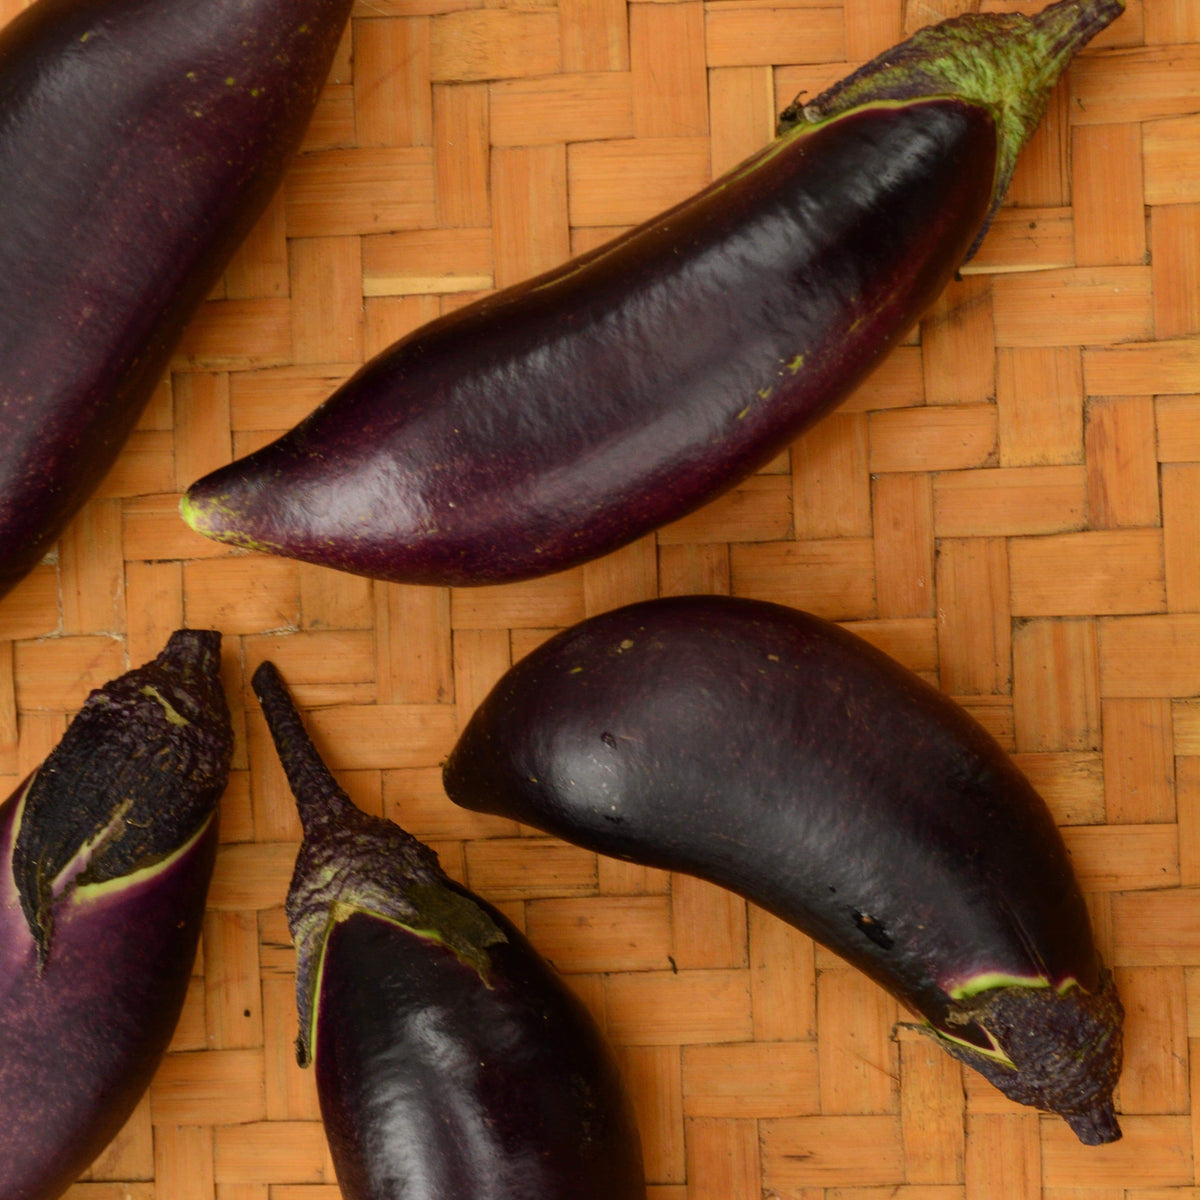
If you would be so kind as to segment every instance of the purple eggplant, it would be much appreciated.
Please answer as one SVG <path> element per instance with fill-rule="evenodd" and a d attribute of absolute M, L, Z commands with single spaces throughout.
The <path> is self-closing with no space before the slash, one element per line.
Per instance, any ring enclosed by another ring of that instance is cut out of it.
<path fill-rule="evenodd" d="M 608 855 L 696 875 L 731 889 L 801 929 L 871 976 L 923 1020 L 923 1029 L 1015 1100 L 1060 1113 L 1083 1142 L 1097 1144 L 1119 1138 L 1112 1097 L 1121 1061 L 1121 1006 L 1094 943 L 1087 910 L 1060 835 L 1042 799 L 990 735 L 950 699 L 859 638 L 811 615 L 768 603 L 713 595 L 653 600 L 598 616 L 552 638 L 508 671 L 472 716 L 444 767 L 446 793 L 461 806 L 509 817 Z"/>
<path fill-rule="evenodd" d="M 368 816 L 353 805 L 319 758 L 273 664 L 263 663 L 252 680 L 300 810 L 304 836 L 286 906 L 298 954 L 299 1060 L 314 1063 L 321 1110 L 341 1192 L 346 1200 L 639 1200 L 645 1197 L 639 1134 L 611 1053 L 586 1009 L 504 915 L 444 875 L 433 852 L 390 821 Z"/>
<path fill-rule="evenodd" d="M 1041 116 L 1050 89 L 1076 50 L 1121 12 L 1124 0 L 1064 0 L 1033 19 L 1014 14 L 971 14 L 922 31 L 813 101 L 785 112 L 781 137 L 702 192 L 600 250 L 433 321 L 377 356 L 295 428 L 260 450 L 195 482 L 182 501 L 185 521 L 215 539 L 387 580 L 432 584 L 482 584 L 544 575 L 604 554 L 702 505 L 757 468 L 845 397 L 916 322 L 968 256 L 1005 192 L 1018 150 Z"/>
<path fill-rule="evenodd" d="M 0 596 L 37 563 L 110 466 L 164 370 L 186 323 L 219 278 L 231 254 L 266 206 L 305 130 L 351 9 L 349 0 L 116 0 L 37 0 L 0 32 L 0 446 Z"/>
<path fill-rule="evenodd" d="M 0 1112 L 0 1195 L 6 1200 L 49 1200 L 62 1194 L 119 1130 L 142 1096 L 174 1031 L 195 957 L 217 844 L 216 804 L 226 784 L 232 747 L 230 718 L 219 678 L 219 633 L 176 631 L 156 660 L 93 691 L 51 755 L 0 808 Z"/>

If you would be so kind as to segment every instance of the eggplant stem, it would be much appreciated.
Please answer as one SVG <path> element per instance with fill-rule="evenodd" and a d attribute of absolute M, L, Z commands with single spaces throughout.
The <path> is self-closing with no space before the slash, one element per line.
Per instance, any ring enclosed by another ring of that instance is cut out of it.
<path fill-rule="evenodd" d="M 1113 1142 L 1122 1136 L 1112 1101 L 1121 1066 L 1121 1031 L 1123 1011 L 1109 972 L 1101 971 L 1099 989 L 1006 986 L 986 990 L 964 1000 L 964 1011 L 991 1039 L 1012 1065 L 1006 1065 L 942 1029 L 929 1027 L 946 1051 L 976 1069 L 1012 1100 L 1059 1114 L 1085 1145 Z"/>
<path fill-rule="evenodd" d="M 278 670 L 272 662 L 264 661 L 254 673 L 251 683 L 261 707 L 290 787 L 294 795 L 305 836 L 309 838 L 343 823 L 359 811 L 338 783 L 316 749 L 291 698 Z"/>
<path fill-rule="evenodd" d="M 457 887 L 442 872 L 435 852 L 393 822 L 362 812 L 337 783 L 310 738 L 279 671 L 270 661 L 263 661 L 251 679 L 298 807 L 304 833 L 285 907 L 297 953 L 298 1063 L 308 1065 L 314 1056 L 313 1036 L 325 941 L 333 926 L 358 911 L 391 921 L 420 937 L 432 937 L 444 943 L 487 982 L 490 970 L 489 947 L 507 939 L 503 931 L 475 898 Z"/>

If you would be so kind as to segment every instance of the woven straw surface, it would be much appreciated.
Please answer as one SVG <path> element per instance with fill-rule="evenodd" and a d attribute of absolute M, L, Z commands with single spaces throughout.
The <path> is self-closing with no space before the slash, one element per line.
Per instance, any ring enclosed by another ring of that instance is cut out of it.
<path fill-rule="evenodd" d="M 302 154 L 278 197 L 195 322 L 119 462 L 48 560 L 0 605 L 0 776 L 7 790 L 47 753 L 90 688 L 154 654 L 178 625 L 220 628 L 238 741 L 200 959 L 173 1046 L 143 1104 L 69 1200 L 333 1200 L 338 1196 L 310 1077 L 292 1062 L 294 961 L 281 908 L 299 834 L 292 803 L 246 680 L 265 656 L 277 661 L 303 709 L 319 711 L 320 745 L 357 801 L 435 845 L 447 870 L 508 911 L 583 997 L 618 1048 L 642 1121 L 652 1200 L 1193 1200 L 1200 1195 L 1200 411 L 1200 2 L 1137 0 L 1070 73 L 1022 160 L 1004 213 L 969 275 L 952 286 L 915 333 L 846 405 L 722 501 L 602 561 L 530 584 L 457 591 L 387 585 L 221 547 L 189 533 L 176 514 L 186 484 L 294 423 L 367 357 L 432 316 L 552 265 L 694 191 L 769 138 L 774 113 L 800 89 L 814 90 L 919 25 L 970 6 L 955 0 L 682 0 L 361 0 Z M 904 1028 L 891 998 L 805 938 L 716 887 L 614 862 L 452 807 L 441 792 L 438 764 L 490 683 L 549 632 L 629 600 L 688 591 L 726 592 L 787 602 L 849 625 L 958 699 L 994 732 L 1043 791 L 1064 831 L 1128 1012 L 1122 1143 L 1087 1150 L 1055 1119 L 1019 1108 Z M 2 21 L 24 0 L 0 0 Z"/>

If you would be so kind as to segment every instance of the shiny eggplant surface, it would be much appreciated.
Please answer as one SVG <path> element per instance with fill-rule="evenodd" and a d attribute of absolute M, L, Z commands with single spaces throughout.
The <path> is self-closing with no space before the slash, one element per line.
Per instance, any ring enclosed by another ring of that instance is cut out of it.
<path fill-rule="evenodd" d="M 252 680 L 300 809 L 304 837 L 286 907 L 298 954 L 299 1058 L 314 1063 L 322 1116 L 343 1197 L 356 1200 L 645 1200 L 640 1139 L 614 1059 L 587 1010 L 504 915 L 444 875 L 433 852 L 392 823 L 356 809 L 317 756 L 275 668 L 265 662 Z"/>
<path fill-rule="evenodd" d="M 193 484 L 184 498 L 182 514 L 196 530 L 220 540 L 388 580 L 432 584 L 480 584 L 539 576 L 596 557 L 693 510 L 748 475 L 844 398 L 913 326 L 969 255 L 1005 190 L 1017 151 L 1040 117 L 1050 88 L 1075 51 L 1122 10 L 1124 0 L 1065 0 L 1036 17 L 971 14 L 922 31 L 802 108 L 785 113 L 787 128 L 773 143 L 697 195 L 593 253 L 444 316 L 379 354 L 298 426 L 271 444 Z"/>
<path fill-rule="evenodd" d="M 141 1098 L 173 1034 L 191 976 L 217 844 L 216 804 L 226 784 L 232 746 L 230 719 L 218 675 L 220 637 L 214 631 L 175 632 L 159 658 L 92 693 L 54 752 L 0 809 L 0 1161 L 0 1195 L 6 1200 L 50 1200 L 63 1194 L 116 1134 Z"/>
<path fill-rule="evenodd" d="M 0 596 L 37 564 L 110 466 L 160 378 L 187 322 L 273 194 L 305 129 L 350 12 L 348 0 L 59 0 L 37 0 L 0 31 L 0 457 Z"/>
<path fill-rule="evenodd" d="M 444 768 L 446 794 L 466 808 L 504 815 L 610 856 L 699 876 L 736 891 L 809 934 L 870 975 L 920 1017 L 942 1046 L 985 1075 L 1011 1098 L 1060 1113 L 1085 1143 L 1119 1138 L 1112 1097 L 1121 1062 L 1121 1006 L 1094 944 L 1087 910 L 1063 842 L 1044 802 L 990 735 L 950 699 L 856 636 L 807 614 L 772 604 L 717 595 L 648 601 L 589 619 L 545 643 L 506 672 L 469 721 Z"/>

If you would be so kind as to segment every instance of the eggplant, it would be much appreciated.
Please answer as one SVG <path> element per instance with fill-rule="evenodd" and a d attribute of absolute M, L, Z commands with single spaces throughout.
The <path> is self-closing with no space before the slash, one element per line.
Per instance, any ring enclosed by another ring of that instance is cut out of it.
<path fill-rule="evenodd" d="M 471 716 L 444 767 L 445 792 L 461 807 L 514 819 L 606 855 L 695 875 L 731 889 L 800 929 L 869 975 L 919 1017 L 926 1032 L 1014 1100 L 1061 1114 L 1085 1144 L 1118 1139 L 1112 1095 L 1120 1069 L 1122 1008 L 1093 940 L 1088 913 L 1063 842 L 1043 800 L 991 736 L 953 701 L 856 636 L 809 614 L 765 602 L 714 595 L 644 601 L 588 620 L 552 638 L 508 670 Z"/>
<path fill-rule="evenodd" d="M 314 1064 L 322 1117 L 343 1197 L 352 1200 L 645 1200 L 640 1135 L 613 1056 L 588 1012 L 514 925 L 497 910 L 444 875 L 435 853 L 393 823 L 361 812 L 344 794 L 315 750 L 273 664 L 265 661 L 251 680 L 299 807 L 304 836 L 285 907 L 298 954 L 299 1062 Z"/>
<path fill-rule="evenodd" d="M 215 285 L 232 253 L 266 206 L 303 135 L 350 12 L 349 0 L 143 0 L 36 0 L 0 32 L 0 350 L 0 596 L 40 560 L 113 462 L 168 363 L 187 321 Z"/>
<path fill-rule="evenodd" d="M 54 751 L 0 808 L 0 1112 L 0 1195 L 6 1200 L 50 1200 L 61 1195 L 117 1133 L 142 1096 L 172 1036 L 182 1007 L 195 957 L 217 844 L 217 802 L 227 783 L 233 731 L 219 676 L 219 633 L 179 630 L 156 659 L 91 693 Z"/>
<path fill-rule="evenodd" d="M 780 138 L 692 198 L 587 256 L 441 317 L 377 355 L 295 428 L 256 452 L 195 481 L 181 501 L 184 520 L 213 539 L 385 580 L 438 585 L 487 584 L 545 575 L 600 556 L 702 505 L 756 469 L 845 397 L 911 328 L 970 254 L 1005 192 L 1019 147 L 1038 122 L 1053 84 L 1076 50 L 1122 11 L 1124 0 L 1063 0 L 1034 19 L 1015 14 L 970 14 L 921 31 L 811 102 L 785 111 Z"/>

